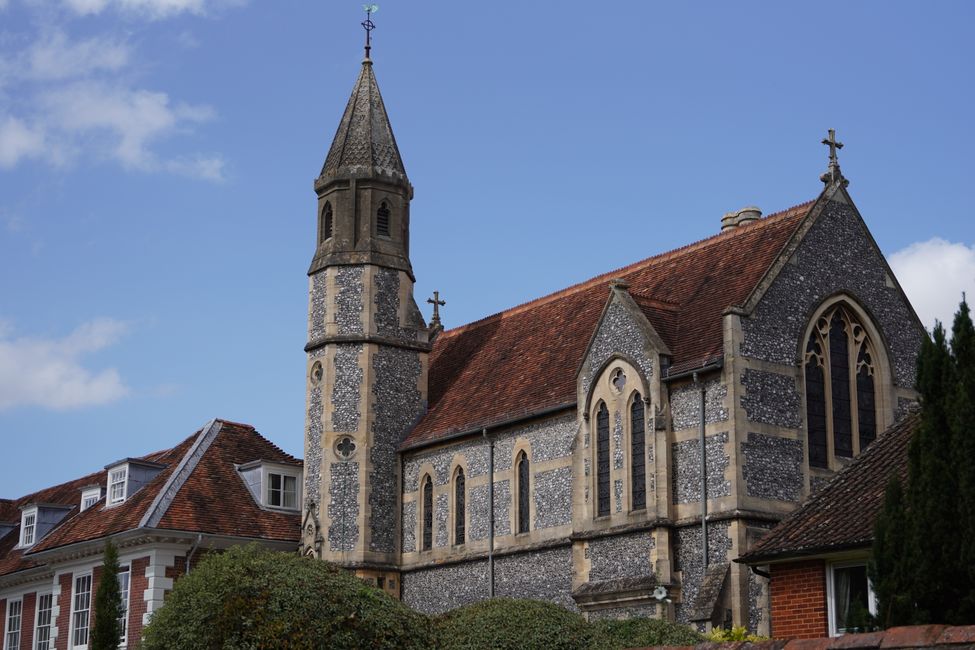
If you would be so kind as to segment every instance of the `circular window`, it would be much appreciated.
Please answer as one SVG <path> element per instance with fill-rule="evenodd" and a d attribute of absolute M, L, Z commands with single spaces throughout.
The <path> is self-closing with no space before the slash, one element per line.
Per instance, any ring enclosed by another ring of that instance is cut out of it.
<path fill-rule="evenodd" d="M 335 448 L 335 453 L 337 457 L 343 460 L 348 460 L 352 458 L 356 452 L 357 446 L 354 440 L 349 436 L 343 436 L 336 441 Z"/>
<path fill-rule="evenodd" d="M 323 367 L 321 361 L 315 361 L 311 369 L 310 373 L 310 377 L 312 384 L 317 386 L 321 381 L 323 377 Z"/>

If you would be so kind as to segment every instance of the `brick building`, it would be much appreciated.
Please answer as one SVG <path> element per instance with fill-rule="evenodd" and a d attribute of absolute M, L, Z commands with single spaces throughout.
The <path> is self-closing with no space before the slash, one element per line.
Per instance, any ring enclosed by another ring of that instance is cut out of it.
<path fill-rule="evenodd" d="M 903 483 L 907 480 L 908 452 L 909 443 L 920 418 L 915 412 L 902 419 L 821 491 L 779 524 L 743 556 L 740 561 L 770 575 L 771 633 L 777 638 L 817 638 L 857 631 L 862 622 L 862 612 L 876 613 L 876 601 L 868 580 L 866 569 L 873 540 L 873 523 L 883 507 L 885 489 L 891 476 L 898 476 Z"/>
<path fill-rule="evenodd" d="M 190 570 L 204 553 L 255 540 L 273 549 L 294 551 L 299 537 L 302 464 L 245 425 L 215 419 L 175 447 L 139 458 L 127 458 L 110 463 L 102 471 L 13 500 L 0 499 L 0 636 L 3 650 L 75 650 L 87 647 L 106 539 L 111 539 L 119 549 L 120 567 L 119 580 L 126 610 L 124 647 L 140 637 L 143 626 L 179 576 Z"/>
<path fill-rule="evenodd" d="M 900 418 L 912 401 L 916 356 L 925 333 L 848 192 L 831 133 L 829 166 L 815 199 L 767 216 L 753 206 L 724 215 L 711 238 L 651 257 L 473 323 L 444 331 L 436 310 L 428 325 L 414 298 L 410 253 L 411 185 L 367 54 L 315 187 L 317 231 L 309 277 L 305 453 L 307 499 L 302 528 L 301 552 L 348 567 L 424 612 L 439 612 L 493 595 L 543 598 L 597 617 L 663 616 L 705 627 L 729 622 L 768 632 L 767 581 L 734 561 Z"/>

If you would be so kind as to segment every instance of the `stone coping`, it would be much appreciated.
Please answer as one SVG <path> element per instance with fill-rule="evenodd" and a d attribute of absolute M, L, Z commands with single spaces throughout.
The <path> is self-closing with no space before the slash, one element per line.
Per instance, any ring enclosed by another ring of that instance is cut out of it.
<path fill-rule="evenodd" d="M 859 634 L 847 634 L 839 637 L 811 639 L 773 640 L 758 642 L 703 643 L 693 647 L 697 650 L 863 650 L 877 648 L 887 650 L 914 648 L 951 648 L 955 650 L 975 650 L 975 625 L 964 626 L 924 625 L 891 628 L 885 631 Z M 686 650 L 687 646 L 656 646 L 653 650 Z"/>

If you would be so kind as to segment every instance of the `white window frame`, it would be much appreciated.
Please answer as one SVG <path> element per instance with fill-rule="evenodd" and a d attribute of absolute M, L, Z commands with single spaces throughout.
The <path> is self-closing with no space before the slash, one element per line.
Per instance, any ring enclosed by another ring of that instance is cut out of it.
<path fill-rule="evenodd" d="M 125 501 L 127 497 L 128 464 L 118 466 L 114 467 L 108 471 L 107 490 L 108 505 L 116 505 Z M 121 486 L 120 491 L 120 496 L 116 496 L 114 489 L 117 486 Z"/>
<path fill-rule="evenodd" d="M 29 547 L 36 543 L 37 539 L 38 517 L 38 508 L 35 507 L 22 510 L 20 544 L 21 547 Z M 27 523 L 30 518 L 30 524 Z M 28 536 L 28 529 L 30 533 Z"/>
<path fill-rule="evenodd" d="M 96 487 L 87 489 L 82 492 L 81 503 L 81 510 L 84 511 L 96 504 L 101 498 L 101 487 Z"/>
<path fill-rule="evenodd" d="M 841 636 L 847 633 L 838 631 L 836 622 L 835 579 L 835 569 L 841 569 L 862 566 L 866 568 L 868 562 L 867 558 L 827 563 L 826 584 L 828 627 L 829 637 Z M 869 614 L 877 616 L 877 600 L 868 574 L 867 581 L 867 601 Z"/>
<path fill-rule="evenodd" d="M 269 508 L 291 511 L 300 511 L 302 482 L 301 479 L 301 472 L 290 468 L 286 469 L 278 466 L 267 466 L 263 468 L 262 495 L 262 501 L 265 506 Z M 284 499 L 285 491 L 284 486 L 285 478 L 292 478 L 295 482 L 295 502 L 293 507 L 284 505 Z M 281 503 L 277 505 L 271 503 L 271 475 L 281 476 Z"/>
<path fill-rule="evenodd" d="M 23 602 L 22 598 L 17 598 L 8 600 L 4 619 L 5 623 L 4 628 L 3 646 L 4 650 L 19 650 L 22 639 L 23 615 Z M 17 627 L 16 631 L 11 631 L 11 623 L 14 615 L 13 610 L 15 604 L 19 607 L 16 615 Z M 11 642 L 12 634 L 16 634 L 15 642 Z"/>
<path fill-rule="evenodd" d="M 77 573 L 72 576 L 72 588 L 69 627 L 68 648 L 72 650 L 86 650 L 89 646 L 91 627 L 92 595 L 93 579 L 91 571 L 82 573 Z M 81 628 L 77 624 L 77 615 L 82 611 L 78 607 L 78 582 L 87 578 L 87 606 L 84 610 L 87 614 L 84 627 L 84 643 L 75 643 L 77 634 Z"/>
<path fill-rule="evenodd" d="M 54 598 L 51 592 L 36 594 L 36 601 L 34 621 L 33 646 L 34 650 L 49 650 L 50 646 L 53 617 Z M 49 599 L 49 605 L 46 609 L 47 613 L 47 624 L 41 625 L 42 602 L 45 598 Z M 41 646 L 40 632 L 45 627 L 47 631 L 47 638 Z"/>
<path fill-rule="evenodd" d="M 117 575 L 122 599 L 123 614 L 122 619 L 122 632 L 120 638 L 119 647 L 127 647 L 130 598 L 131 594 L 131 564 L 121 564 Z M 126 579 L 124 589 L 121 582 L 123 574 Z"/>

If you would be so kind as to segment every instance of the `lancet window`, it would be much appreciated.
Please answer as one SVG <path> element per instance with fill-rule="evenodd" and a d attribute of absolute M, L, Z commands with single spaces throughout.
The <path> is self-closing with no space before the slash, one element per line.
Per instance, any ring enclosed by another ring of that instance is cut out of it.
<path fill-rule="evenodd" d="M 804 358 L 807 428 L 810 465 L 814 467 L 828 467 L 830 457 L 851 458 L 865 449 L 877 436 L 878 377 L 874 346 L 865 329 L 849 308 L 837 305 L 819 317 L 806 343 Z"/>
<path fill-rule="evenodd" d="M 390 211 L 386 201 L 382 201 L 377 212 L 377 234 L 381 236 L 390 237 Z"/>
<path fill-rule="evenodd" d="M 454 484 L 454 543 L 460 545 L 465 543 L 466 535 L 466 484 L 464 471 L 462 467 L 458 467 L 455 475 Z"/>
<path fill-rule="evenodd" d="M 601 403 L 597 412 L 596 423 L 596 472 L 597 516 L 605 516 L 610 514 L 610 456 L 609 413 L 605 403 Z"/>
<path fill-rule="evenodd" d="M 637 510 L 646 508 L 646 452 L 645 429 L 645 410 L 642 396 L 638 392 L 633 395 L 630 411 L 631 475 L 631 509 Z"/>
<path fill-rule="evenodd" d="M 518 456 L 516 465 L 517 471 L 517 533 L 527 533 L 530 529 L 530 463 L 526 453 L 523 450 Z"/>
<path fill-rule="evenodd" d="M 422 532 L 421 549 L 425 551 L 432 549 L 433 521 L 433 488 L 431 476 L 425 475 L 422 485 Z"/>
<path fill-rule="evenodd" d="M 326 202 L 322 210 L 321 236 L 323 242 L 329 239 L 333 236 L 333 211 L 330 202 Z"/>

